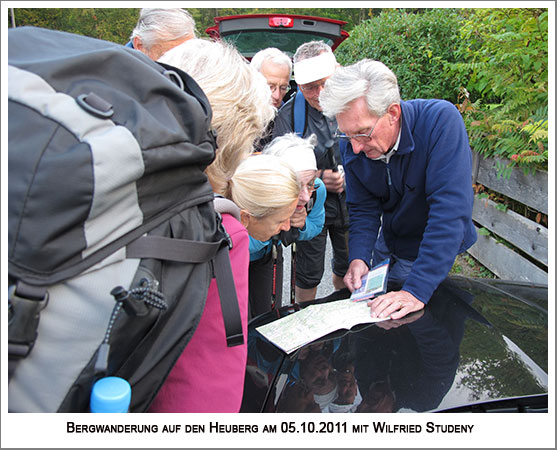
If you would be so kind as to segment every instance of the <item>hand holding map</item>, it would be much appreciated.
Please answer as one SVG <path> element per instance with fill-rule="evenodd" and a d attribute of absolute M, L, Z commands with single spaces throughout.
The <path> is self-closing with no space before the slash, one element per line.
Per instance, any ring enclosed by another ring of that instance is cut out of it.
<path fill-rule="evenodd" d="M 359 301 L 369 299 L 386 292 L 388 275 L 389 259 L 387 259 L 370 270 L 367 274 L 362 277 L 362 282 L 361 287 L 353 291 L 350 298 L 353 301 Z"/>

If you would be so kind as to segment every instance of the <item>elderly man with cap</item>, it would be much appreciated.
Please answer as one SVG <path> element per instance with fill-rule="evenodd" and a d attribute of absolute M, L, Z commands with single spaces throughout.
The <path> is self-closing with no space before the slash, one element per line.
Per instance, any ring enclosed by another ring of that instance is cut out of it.
<path fill-rule="evenodd" d="M 282 259 L 282 246 L 308 240 L 319 234 L 322 230 L 325 218 L 325 200 L 327 195 L 325 186 L 320 179 L 316 178 L 317 168 L 314 152 L 315 136 L 311 136 L 307 139 L 302 139 L 293 133 L 289 133 L 273 140 L 269 145 L 264 148 L 262 153 L 279 157 L 290 165 L 296 173 L 301 188 L 296 209 L 290 219 L 291 230 L 282 232 L 268 241 L 262 242 L 250 237 L 250 264 L 249 281 L 250 315 L 254 317 L 270 310 L 276 305 L 281 307 L 283 274 Z"/>
<path fill-rule="evenodd" d="M 331 241 L 333 252 L 332 264 L 333 284 L 336 290 L 344 287 L 343 278 L 348 268 L 348 250 L 347 245 L 348 215 L 345 204 L 344 181 L 337 140 L 334 136 L 337 126 L 335 117 L 329 119 L 323 115 L 319 100 L 319 96 L 327 79 L 333 75 L 338 65 L 330 47 L 322 41 L 313 41 L 300 45 L 294 56 L 294 77 L 299 90 L 280 110 L 274 124 L 273 138 L 293 131 L 300 136 L 305 137 L 315 134 L 318 142 L 314 150 L 317 163 L 318 175 L 325 185 L 327 192 L 325 208 L 326 216 L 323 230 L 315 238 L 301 242 L 297 246 L 297 271 L 296 284 L 297 300 L 302 301 L 314 299 L 324 271 L 327 234 Z"/>

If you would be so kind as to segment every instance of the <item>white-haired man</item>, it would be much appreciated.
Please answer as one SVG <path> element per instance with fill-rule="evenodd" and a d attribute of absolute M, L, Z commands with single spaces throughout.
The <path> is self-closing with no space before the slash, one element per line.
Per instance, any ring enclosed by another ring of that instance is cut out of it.
<path fill-rule="evenodd" d="M 264 76 L 271 91 L 272 99 L 271 97 L 272 104 L 277 110 L 282 106 L 284 97 L 290 89 L 290 81 L 292 70 L 292 62 L 289 56 L 277 48 L 270 47 L 259 51 L 255 54 L 251 60 L 250 65 L 258 71 Z M 266 129 L 262 137 L 255 146 L 256 151 L 260 151 L 272 140 L 272 136 L 274 125 L 274 119 Z"/>
<path fill-rule="evenodd" d="M 276 48 L 271 47 L 259 51 L 253 57 L 250 64 L 265 77 L 272 93 L 272 102 L 274 107 L 278 109 L 282 105 L 284 97 L 290 89 L 290 80 L 292 69 L 292 61 L 288 55 Z"/>
<path fill-rule="evenodd" d="M 280 110 L 274 123 L 273 138 L 295 131 L 300 137 L 307 137 L 314 133 L 318 141 L 314 151 L 317 163 L 318 175 L 325 185 L 327 192 L 325 207 L 326 214 L 325 223 L 321 233 L 311 240 L 300 242 L 297 246 L 297 267 L 296 288 L 298 301 L 313 300 L 324 272 L 325 256 L 328 235 L 333 248 L 332 269 L 333 284 L 336 290 L 344 287 L 343 278 L 348 267 L 347 229 L 348 225 L 344 189 L 344 177 L 338 169 L 340 158 L 338 151 L 338 143 L 334 135 L 337 126 L 335 118 L 329 119 L 322 114 L 319 97 L 325 82 L 337 70 L 338 64 L 330 47 L 322 41 L 313 41 L 302 44 L 294 54 L 294 78 L 300 90 Z"/>
<path fill-rule="evenodd" d="M 456 255 L 468 249 L 477 239 L 472 219 L 473 194 L 472 185 L 472 155 L 465 126 L 459 111 L 450 102 L 434 99 L 401 101 L 396 75 L 381 62 L 367 59 L 350 66 L 341 68 L 328 80 L 319 99 L 326 115 L 337 118 L 341 152 L 346 175 L 347 204 L 349 209 L 349 224 L 350 266 L 343 281 L 350 290 L 360 288 L 362 276 L 373 266 L 385 259 L 390 258 L 389 280 L 399 282 L 402 289 L 392 291 L 369 302 L 372 317 L 391 317 L 396 320 L 423 308 L 453 265 Z"/>
<path fill-rule="evenodd" d="M 188 40 L 195 38 L 195 21 L 188 11 L 180 8 L 142 8 L 139 19 L 131 35 L 130 40 L 127 46 L 134 48 L 144 53 L 153 60 L 156 61 L 167 51 Z"/>

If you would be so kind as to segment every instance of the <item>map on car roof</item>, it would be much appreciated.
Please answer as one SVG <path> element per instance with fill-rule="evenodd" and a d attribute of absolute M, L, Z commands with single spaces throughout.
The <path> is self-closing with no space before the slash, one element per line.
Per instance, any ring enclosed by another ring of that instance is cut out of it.
<path fill-rule="evenodd" d="M 355 302 L 349 298 L 332 302 L 311 305 L 297 312 L 255 329 L 276 346 L 289 354 L 306 344 L 314 341 L 332 332 L 342 329 L 350 330 L 354 326 L 359 324 L 379 322 L 391 318 L 372 318 L 366 302 Z"/>

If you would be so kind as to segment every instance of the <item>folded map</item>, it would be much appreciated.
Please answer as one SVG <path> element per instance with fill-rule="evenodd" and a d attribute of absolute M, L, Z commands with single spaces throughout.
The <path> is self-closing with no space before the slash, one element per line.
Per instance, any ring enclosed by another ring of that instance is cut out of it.
<path fill-rule="evenodd" d="M 366 302 L 354 302 L 351 298 L 327 303 L 311 305 L 297 312 L 255 329 L 278 347 L 289 354 L 306 344 L 311 342 L 339 329 L 349 329 L 358 324 L 379 322 L 391 318 L 372 318 Z"/>

